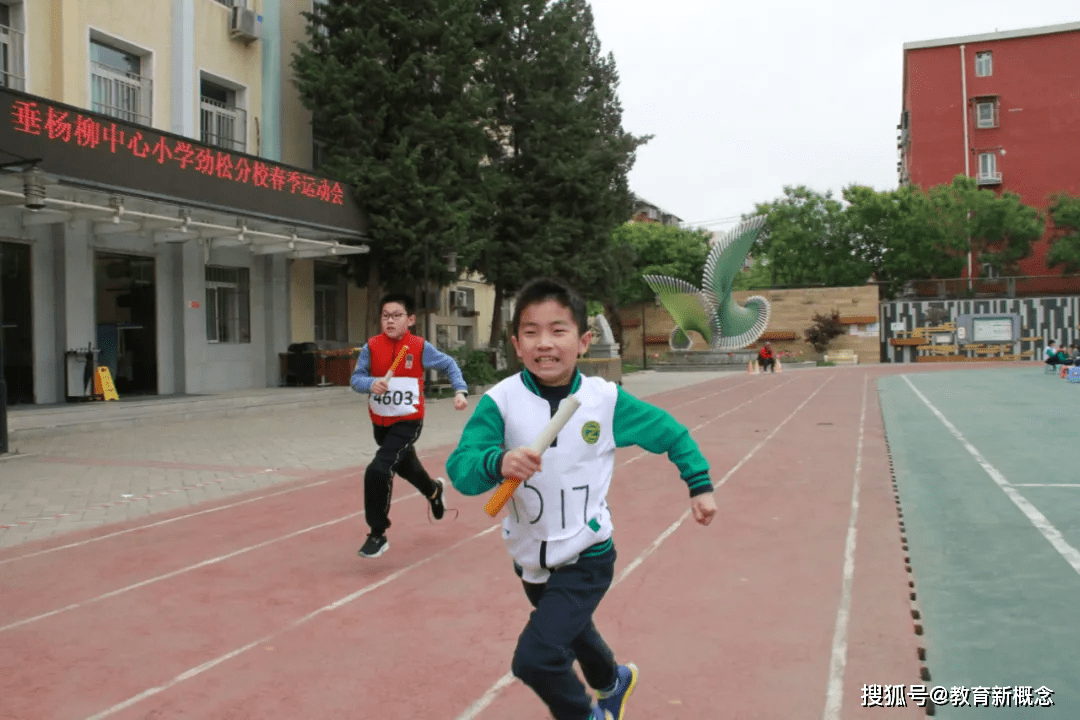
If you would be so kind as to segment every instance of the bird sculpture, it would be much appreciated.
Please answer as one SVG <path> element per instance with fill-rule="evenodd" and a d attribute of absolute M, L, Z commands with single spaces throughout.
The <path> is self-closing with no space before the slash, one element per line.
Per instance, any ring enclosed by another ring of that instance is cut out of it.
<path fill-rule="evenodd" d="M 706 258 L 701 290 L 681 279 L 655 275 L 644 275 L 643 279 L 656 294 L 659 301 L 675 321 L 676 325 L 669 338 L 669 345 L 674 350 L 689 350 L 693 343 L 687 332 L 696 331 L 704 338 L 710 350 L 733 350 L 742 348 L 756 341 L 767 328 L 771 307 L 763 296 L 750 296 L 742 306 L 732 299 L 732 285 L 750 249 L 764 225 L 766 216 L 760 215 L 743 222 L 714 242 Z"/>

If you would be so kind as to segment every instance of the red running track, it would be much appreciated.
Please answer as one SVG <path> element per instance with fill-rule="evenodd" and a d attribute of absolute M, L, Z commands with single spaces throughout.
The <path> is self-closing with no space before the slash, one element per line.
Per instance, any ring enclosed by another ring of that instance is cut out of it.
<path fill-rule="evenodd" d="M 529 690 L 508 676 L 509 660 L 529 609 L 494 522 L 483 513 L 481 498 L 450 497 L 461 517 L 430 525 L 425 504 L 406 483 L 397 482 L 390 553 L 372 562 L 354 555 L 363 536 L 362 469 L 350 468 L 199 508 L 8 549 L 0 553 L 0 718 L 363 718 L 455 720 L 541 720 L 549 715 Z M 618 560 L 615 583 L 598 611 L 597 624 L 622 661 L 636 661 L 643 676 L 626 712 L 629 718 L 754 718 L 843 720 L 923 715 L 919 708 L 861 708 L 862 684 L 918 684 L 920 664 L 874 379 L 887 368 L 859 369 L 730 376 L 649 398 L 691 428 L 711 464 L 720 513 L 707 529 L 687 518 L 687 493 L 669 460 L 630 448 L 619 451 L 611 494 Z M 451 448 L 444 446 L 424 458 L 430 468 L 440 467 Z"/>

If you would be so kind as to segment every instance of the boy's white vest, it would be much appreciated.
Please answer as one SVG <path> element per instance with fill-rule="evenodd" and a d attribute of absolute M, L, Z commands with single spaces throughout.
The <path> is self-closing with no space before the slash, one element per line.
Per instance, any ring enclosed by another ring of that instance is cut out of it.
<path fill-rule="evenodd" d="M 612 537 L 613 528 L 606 500 L 613 470 L 615 443 L 612 428 L 618 389 L 615 384 L 597 377 L 582 377 L 580 387 L 574 395 L 582 404 L 558 435 L 555 443 L 542 456 L 542 471 L 520 484 L 506 507 L 507 516 L 503 522 L 503 536 L 515 561 L 523 570 L 523 580 L 533 583 L 546 582 L 550 570 L 576 561 L 582 550 Z M 496 402 L 504 421 L 506 450 L 531 445 L 552 416 L 549 402 L 528 390 L 519 376 L 513 375 L 495 386 L 486 393 Z"/>

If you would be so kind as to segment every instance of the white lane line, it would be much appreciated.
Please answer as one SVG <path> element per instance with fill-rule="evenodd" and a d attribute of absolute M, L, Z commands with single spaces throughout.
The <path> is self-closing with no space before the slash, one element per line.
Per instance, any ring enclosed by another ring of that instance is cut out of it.
<path fill-rule="evenodd" d="M 212 558 L 108 592 L 98 596 L 8 624 L 0 627 L 0 633 L 69 611 L 78 609 L 97 602 L 115 597 L 124 593 L 131 591 L 196 570 L 222 562 L 252 551 L 320 529 L 363 515 L 363 511 L 358 511 L 332 520 L 314 525 Z M 393 500 L 391 505 L 420 494 L 416 491 L 400 498 Z"/>
<path fill-rule="evenodd" d="M 344 479 L 340 477 L 335 477 L 254 497 L 204 510 L 188 513 L 163 520 L 98 536 L 84 540 L 1 560 L 0 565 L 28 559 L 68 549 L 79 547 L 131 533 L 167 525 L 172 523 L 237 507 L 267 499 L 315 487 Z"/>
<path fill-rule="evenodd" d="M 1080 488 L 1080 484 L 1064 483 L 1012 483 L 1012 487 L 1037 487 L 1060 488 Z"/>
<path fill-rule="evenodd" d="M 653 554 L 668 537 L 675 532 L 690 515 L 691 511 L 687 508 L 678 519 L 663 532 L 614 579 L 611 586 L 612 589 L 622 582 L 634 570 Z M 757 453 L 760 448 L 774 436 L 785 425 L 816 395 L 832 380 L 831 376 L 812 393 L 787 417 L 752 449 L 718 481 L 714 483 L 714 487 L 718 488 L 727 482 L 730 477 Z M 513 674 L 509 672 L 500 678 L 462 713 L 455 720 L 473 720 L 494 701 L 501 691 L 514 682 Z M 697 427 L 706 426 L 711 420 Z M 631 459 L 636 459 L 645 452 Z"/>
<path fill-rule="evenodd" d="M 18 520 L 11 524 L 0 525 L 0 530 L 12 529 L 16 527 L 81 515 L 97 510 L 101 510 L 117 506 L 134 504 L 158 498 L 181 493 L 231 481 L 271 474 L 285 474 L 281 470 L 273 468 L 236 474 L 204 481 L 193 485 L 187 485 L 160 490 L 155 492 L 136 496 L 125 496 L 107 503 L 103 503 L 67 512 Z"/>
<path fill-rule="evenodd" d="M 787 380 L 772 387 L 772 388 L 749 399 L 691 428 L 690 431 L 694 432 L 730 414 L 754 401 L 759 399 L 779 389 L 785 385 L 791 382 L 791 380 Z M 628 464 L 651 454 L 646 451 L 642 451 L 627 460 L 622 464 Z"/>
<path fill-rule="evenodd" d="M 958 430 L 913 384 L 906 374 L 901 376 L 913 391 L 950 432 L 957 439 L 994 481 L 1075 571 L 1080 575 L 1080 552 L 1066 541 L 1060 532 L 1038 509 L 1019 493 L 1016 489 Z"/>
<path fill-rule="evenodd" d="M 417 561 L 386 577 L 336 601 L 320 608 L 298 619 L 281 629 L 184 672 L 160 686 L 150 688 L 88 718 L 88 720 L 100 720 L 130 707 L 148 698 L 166 691 L 185 681 L 195 677 L 253 648 L 267 643 L 275 638 L 304 624 L 320 615 L 340 608 L 365 595 L 401 577 L 414 569 L 445 555 L 466 543 L 499 529 L 502 524 L 496 524 L 439 552 Z"/>
<path fill-rule="evenodd" d="M 702 396 L 697 397 L 693 399 L 667 409 L 669 412 L 686 406 L 744 386 L 753 381 L 745 380 L 742 382 L 734 383 L 729 386 L 725 386 L 720 389 Z M 722 383 L 726 378 L 720 380 Z"/>
<path fill-rule="evenodd" d="M 845 548 L 842 576 L 842 593 L 837 612 L 831 654 L 829 675 L 823 720 L 839 720 L 841 716 L 843 693 L 843 681 L 846 668 L 848 632 L 851 608 L 853 579 L 855 562 L 856 537 L 866 414 L 868 375 L 864 375 L 861 410 L 852 488 L 851 505 Z"/>

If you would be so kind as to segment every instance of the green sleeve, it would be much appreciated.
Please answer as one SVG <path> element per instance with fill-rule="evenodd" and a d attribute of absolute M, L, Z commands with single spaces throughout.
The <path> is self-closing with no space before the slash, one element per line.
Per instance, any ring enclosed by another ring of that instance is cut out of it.
<path fill-rule="evenodd" d="M 503 481 L 500 470 L 504 447 L 504 420 L 496 403 L 489 395 L 483 395 L 478 402 L 476 409 L 464 428 L 458 447 L 452 452 L 446 463 L 449 478 L 456 489 L 464 495 L 479 495 L 492 489 Z"/>
<path fill-rule="evenodd" d="M 612 428 L 616 447 L 638 446 L 652 453 L 667 454 L 669 458 L 679 469 L 681 478 L 688 484 L 691 497 L 713 491 L 708 463 L 690 434 L 689 430 L 666 411 L 629 394 L 619 387 Z"/>

